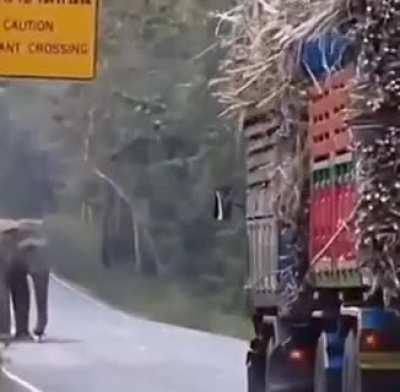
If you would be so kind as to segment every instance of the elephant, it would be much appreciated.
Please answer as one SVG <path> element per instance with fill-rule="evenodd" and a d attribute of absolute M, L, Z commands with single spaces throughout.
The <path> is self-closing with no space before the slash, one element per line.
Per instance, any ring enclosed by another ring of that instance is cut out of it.
<path fill-rule="evenodd" d="M 37 308 L 37 323 L 33 333 L 38 338 L 43 337 L 48 321 L 48 293 L 50 270 L 42 251 L 47 241 L 37 236 L 41 221 L 21 220 L 15 222 L 0 220 L 0 335 L 10 335 L 11 326 L 10 313 L 10 296 L 14 312 L 16 332 L 15 339 L 29 339 L 31 335 L 29 329 L 30 292 L 28 281 L 28 275 L 32 278 Z"/>

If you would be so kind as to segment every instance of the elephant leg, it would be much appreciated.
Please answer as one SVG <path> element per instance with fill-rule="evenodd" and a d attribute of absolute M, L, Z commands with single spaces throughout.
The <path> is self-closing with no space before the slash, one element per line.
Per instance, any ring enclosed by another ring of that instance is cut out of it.
<path fill-rule="evenodd" d="M 8 339 L 10 337 L 11 329 L 10 301 L 10 292 L 9 287 L 8 280 L 5 276 L 1 276 L 0 279 L 0 340 L 4 338 L 4 339 Z"/>
<path fill-rule="evenodd" d="M 15 316 L 16 332 L 16 338 L 24 338 L 29 336 L 29 321 L 30 299 L 30 294 L 26 271 L 22 269 L 19 269 L 12 272 L 10 285 L 14 311 Z"/>
<path fill-rule="evenodd" d="M 50 273 L 47 269 L 46 271 L 34 272 L 31 275 L 33 282 L 35 294 L 37 309 L 37 322 L 36 326 L 34 330 L 34 334 L 39 337 L 43 335 L 47 326 L 48 320 L 48 300 L 49 278 Z"/>

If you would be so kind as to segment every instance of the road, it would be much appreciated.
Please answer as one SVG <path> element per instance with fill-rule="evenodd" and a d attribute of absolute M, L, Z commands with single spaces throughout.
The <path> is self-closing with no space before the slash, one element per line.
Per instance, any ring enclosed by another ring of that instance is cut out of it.
<path fill-rule="evenodd" d="M 58 280 L 52 279 L 50 290 L 50 321 L 47 340 L 42 343 L 14 343 L 7 351 L 6 371 L 19 382 L 10 382 L 3 392 L 123 392 L 127 391 L 148 392 L 245 392 L 244 360 L 246 345 L 241 341 L 148 321 L 125 314 L 93 299 L 85 294 Z"/>

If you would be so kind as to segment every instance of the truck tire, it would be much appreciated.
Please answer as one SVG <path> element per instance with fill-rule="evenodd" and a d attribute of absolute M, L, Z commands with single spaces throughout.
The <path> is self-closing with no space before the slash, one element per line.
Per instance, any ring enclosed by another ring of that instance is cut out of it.
<path fill-rule="evenodd" d="M 351 331 L 346 338 L 345 345 L 343 361 L 342 382 L 342 392 L 364 392 L 361 388 L 361 375 L 359 367 L 358 352 L 357 341 L 353 332 Z"/>
<path fill-rule="evenodd" d="M 250 350 L 248 351 L 246 365 L 247 363 L 247 378 L 248 392 L 265 392 L 265 382 L 266 360 L 266 354 L 269 338 L 259 339 L 261 338 L 256 338 L 251 341 L 250 346 Z"/>
<path fill-rule="evenodd" d="M 248 352 L 247 369 L 247 376 L 248 392 L 265 392 L 265 354 L 258 353 L 252 352 Z"/>
<path fill-rule="evenodd" d="M 314 372 L 314 392 L 329 392 L 328 383 L 324 360 L 326 349 L 325 344 L 326 340 L 322 333 L 319 339 L 316 352 Z"/>

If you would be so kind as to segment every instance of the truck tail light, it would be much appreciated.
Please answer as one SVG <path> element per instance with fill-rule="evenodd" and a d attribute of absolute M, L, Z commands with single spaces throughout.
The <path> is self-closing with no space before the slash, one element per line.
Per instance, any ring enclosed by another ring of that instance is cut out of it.
<path fill-rule="evenodd" d="M 366 349 L 367 347 L 372 350 L 377 350 L 375 349 L 379 348 L 379 338 L 377 333 L 371 332 L 364 335 L 364 342 Z"/>
<path fill-rule="evenodd" d="M 362 351 L 370 351 L 399 352 L 400 350 L 400 339 L 398 331 L 372 330 L 367 330 L 361 334 L 360 347 Z"/>
<path fill-rule="evenodd" d="M 302 369 L 304 371 L 312 371 L 314 364 L 314 356 L 315 358 L 314 351 L 315 353 L 314 347 L 309 347 L 305 345 L 300 346 L 291 347 L 288 353 L 288 357 L 287 358 L 288 364 L 294 368 L 298 369 Z"/>
<path fill-rule="evenodd" d="M 298 349 L 294 349 L 290 351 L 289 356 L 292 361 L 300 361 L 304 359 L 304 352 Z"/>

